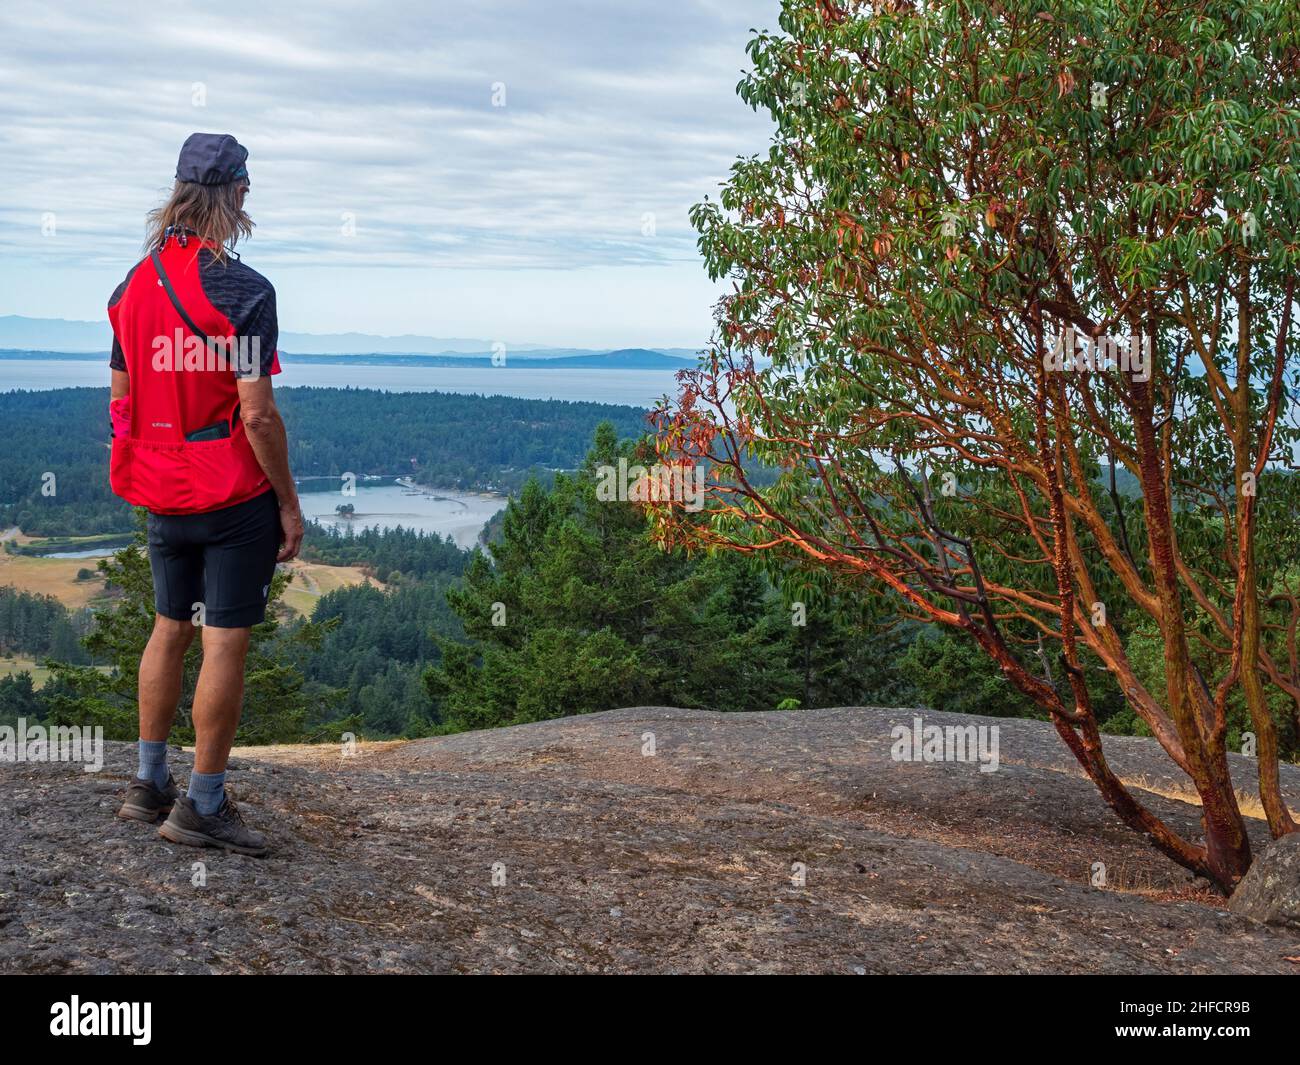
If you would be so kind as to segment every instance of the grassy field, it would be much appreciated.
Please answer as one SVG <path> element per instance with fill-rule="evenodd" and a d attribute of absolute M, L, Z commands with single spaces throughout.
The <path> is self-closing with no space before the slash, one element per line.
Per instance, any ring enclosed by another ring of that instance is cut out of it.
<path fill-rule="evenodd" d="M 377 587 L 383 587 L 375 578 L 368 578 L 359 567 L 342 567 L 295 560 L 287 565 L 294 575 L 283 597 L 283 601 L 290 609 L 305 616 L 310 616 L 318 599 L 323 595 L 338 588 L 359 584 L 368 579 Z"/>
<path fill-rule="evenodd" d="M 43 686 L 50 675 L 50 671 L 38 665 L 31 658 L 0 656 L 0 677 L 25 671 L 31 672 L 34 686 L 38 688 Z"/>
<path fill-rule="evenodd" d="M 54 596 L 71 609 L 83 607 L 104 593 L 104 580 L 97 574 L 89 580 L 78 580 L 77 573 L 83 569 L 95 570 L 96 559 L 54 559 L 17 555 L 0 552 L 0 585 L 12 585 L 20 590 Z"/>

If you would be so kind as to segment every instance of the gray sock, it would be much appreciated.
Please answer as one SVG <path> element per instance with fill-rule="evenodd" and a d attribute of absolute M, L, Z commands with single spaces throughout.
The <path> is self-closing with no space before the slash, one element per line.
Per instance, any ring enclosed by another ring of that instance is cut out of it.
<path fill-rule="evenodd" d="M 215 813 L 223 801 L 226 770 L 218 773 L 206 774 L 195 771 L 191 773 L 187 794 L 199 814 L 207 816 Z"/>
<path fill-rule="evenodd" d="M 169 770 L 167 764 L 167 741 L 147 741 L 141 738 L 138 743 L 138 762 L 137 779 L 150 781 L 161 790 L 166 786 L 169 776 Z"/>

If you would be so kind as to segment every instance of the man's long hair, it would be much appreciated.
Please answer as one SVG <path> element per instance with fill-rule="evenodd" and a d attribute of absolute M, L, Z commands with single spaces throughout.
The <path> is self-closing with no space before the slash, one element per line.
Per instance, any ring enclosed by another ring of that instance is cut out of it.
<path fill-rule="evenodd" d="M 239 240 L 250 238 L 254 225 L 252 219 L 239 205 L 240 181 L 212 186 L 177 180 L 167 202 L 149 212 L 146 221 L 145 252 L 159 248 L 169 227 L 185 227 L 198 237 L 211 243 L 215 257 L 221 262 Z"/>

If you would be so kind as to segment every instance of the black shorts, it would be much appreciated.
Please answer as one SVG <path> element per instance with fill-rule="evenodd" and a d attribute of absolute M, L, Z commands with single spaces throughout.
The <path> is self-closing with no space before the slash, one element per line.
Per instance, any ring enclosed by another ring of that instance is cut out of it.
<path fill-rule="evenodd" d="M 164 617 L 226 628 L 250 627 L 265 620 L 267 600 L 281 538 L 277 495 L 271 489 L 255 498 L 227 508 L 199 514 L 171 515 L 149 514 L 147 524 L 149 555 L 153 578 L 156 612 Z"/>

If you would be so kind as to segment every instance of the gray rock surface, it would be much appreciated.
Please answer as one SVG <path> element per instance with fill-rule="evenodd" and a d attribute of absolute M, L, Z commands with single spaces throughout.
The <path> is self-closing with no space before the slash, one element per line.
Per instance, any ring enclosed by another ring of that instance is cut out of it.
<path fill-rule="evenodd" d="M 999 725 L 1001 767 L 989 774 L 970 764 L 897 762 L 890 759 L 891 725 L 911 722 L 912 711 L 859 708 L 732 715 L 642 706 L 500 730 L 395 744 L 364 745 L 350 758 L 336 746 L 241 749 L 231 769 L 231 787 L 251 824 L 269 833 L 276 850 L 263 860 L 172 846 L 151 827 L 112 817 L 135 760 L 133 745 L 110 744 L 105 772 L 92 776 L 67 765 L 0 764 L 0 972 L 330 973 L 369 972 L 1295 973 L 1300 933 L 1249 922 L 1122 826 L 1059 750 L 1060 742 L 1048 724 L 923 713 L 927 723 Z M 1111 758 L 1123 774 L 1154 789 L 1141 798 L 1186 833 L 1196 835 L 1200 811 L 1175 797 L 1182 786 L 1153 741 L 1120 740 Z M 1295 767 L 1284 767 L 1288 794 L 1300 793 Z M 189 756 L 172 759 L 183 782 Z M 1259 846 L 1268 838 L 1261 824 L 1251 823 Z M 1105 866 L 1105 888 L 1089 882 Z"/>
<path fill-rule="evenodd" d="M 1268 924 L 1300 930 L 1300 833 L 1292 833 L 1275 841 L 1255 857 L 1254 863 L 1233 894 L 1229 907 L 1233 913 Z"/>

